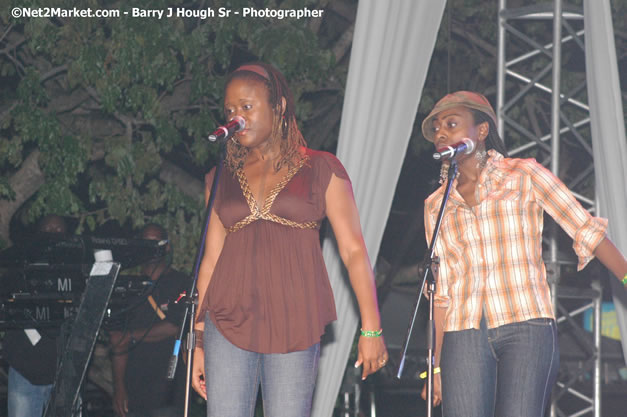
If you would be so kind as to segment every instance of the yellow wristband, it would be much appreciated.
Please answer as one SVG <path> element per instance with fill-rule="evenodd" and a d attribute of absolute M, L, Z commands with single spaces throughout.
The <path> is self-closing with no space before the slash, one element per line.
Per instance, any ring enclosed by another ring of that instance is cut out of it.
<path fill-rule="evenodd" d="M 427 371 L 424 371 L 419 375 L 420 379 L 425 379 L 427 376 Z M 440 367 L 436 367 L 433 372 L 436 374 L 440 373 Z"/>
<path fill-rule="evenodd" d="M 627 285 L 627 275 L 626 273 L 622 280 L 622 283 L 623 285 Z"/>

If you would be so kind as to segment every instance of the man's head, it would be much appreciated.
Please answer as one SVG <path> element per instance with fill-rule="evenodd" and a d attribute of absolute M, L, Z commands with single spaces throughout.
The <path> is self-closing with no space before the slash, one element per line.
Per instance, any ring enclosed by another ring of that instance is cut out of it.
<path fill-rule="evenodd" d="M 49 214 L 40 220 L 38 227 L 38 232 L 51 233 L 58 233 L 63 234 L 67 233 L 67 225 L 65 221 L 61 216 L 54 214 Z"/>
<path fill-rule="evenodd" d="M 168 234 L 165 228 L 158 224 L 154 223 L 149 223 L 143 227 L 140 235 L 140 239 L 161 241 L 162 240 L 168 240 Z M 170 251 L 171 247 L 168 241 L 166 248 L 166 254 L 163 256 L 149 260 L 145 265 L 148 267 L 152 265 L 153 269 L 157 264 L 170 264 Z"/>
<path fill-rule="evenodd" d="M 140 235 L 141 239 L 152 240 L 167 240 L 168 238 L 167 232 L 162 226 L 155 223 L 149 223 L 143 227 Z"/>

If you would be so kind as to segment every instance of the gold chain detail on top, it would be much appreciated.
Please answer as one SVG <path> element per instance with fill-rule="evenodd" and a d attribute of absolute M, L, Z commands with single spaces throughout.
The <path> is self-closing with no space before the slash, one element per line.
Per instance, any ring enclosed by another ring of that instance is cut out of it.
<path fill-rule="evenodd" d="M 240 184 L 241 189 L 249 207 L 251 214 L 246 217 L 227 229 L 227 233 L 231 233 L 239 230 L 257 220 L 262 219 L 274 222 L 289 227 L 304 229 L 315 229 L 319 227 L 319 222 L 315 221 L 300 223 L 272 214 L 270 210 L 276 198 L 280 192 L 309 159 L 306 155 L 295 165 L 291 167 L 281 181 L 275 185 L 264 201 L 263 207 L 260 209 L 250 189 L 244 173 L 241 168 L 236 171 L 236 175 Z"/>

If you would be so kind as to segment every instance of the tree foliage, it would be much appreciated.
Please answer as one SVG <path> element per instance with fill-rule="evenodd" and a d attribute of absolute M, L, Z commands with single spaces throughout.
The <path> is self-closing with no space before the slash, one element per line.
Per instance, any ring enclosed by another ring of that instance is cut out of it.
<path fill-rule="evenodd" d="M 76 219 L 76 233 L 98 232 L 108 225 L 119 225 L 113 230 L 136 230 L 149 221 L 161 222 L 169 231 L 174 244 L 176 265 L 188 270 L 194 257 L 203 218 L 203 175 L 216 163 L 218 147 L 207 142 L 206 135 L 222 121 L 223 75 L 245 61 L 260 59 L 278 66 L 294 87 L 301 123 L 322 115 L 313 112 L 317 92 L 331 90 L 340 95 L 345 69 L 337 66 L 334 53 L 327 47 L 332 38 L 321 39 L 318 32 L 325 33 L 325 22 L 304 19 L 220 18 L 181 17 L 143 18 L 122 14 L 114 18 L 12 17 L 9 13 L 14 7 L 33 8 L 50 6 L 49 2 L 30 0 L 11 0 L 0 16 L 0 197 L 0 236 L 6 243 L 10 239 L 9 224 L 29 223 L 48 213 L 59 213 Z M 134 7 L 166 10 L 170 7 L 196 10 L 225 8 L 236 10 L 252 5 L 249 0 L 185 1 L 130 1 L 86 0 L 79 8 L 130 11 Z M 323 2 L 314 0 L 255 1 L 257 8 L 318 9 Z M 77 8 L 75 1 L 57 0 L 53 6 L 65 9 Z M 29 155 L 35 156 L 28 175 L 24 171 Z M 337 105 L 322 107 L 327 112 L 336 111 Z M 25 183 L 33 184 L 34 192 L 25 191 Z"/>

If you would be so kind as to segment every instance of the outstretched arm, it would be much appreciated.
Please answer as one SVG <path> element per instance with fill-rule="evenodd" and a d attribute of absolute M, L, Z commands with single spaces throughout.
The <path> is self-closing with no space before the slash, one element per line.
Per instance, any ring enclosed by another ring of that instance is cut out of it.
<path fill-rule="evenodd" d="M 622 282 L 623 278 L 627 275 L 627 261 L 623 255 L 615 246 L 611 240 L 610 241 L 606 236 L 597 247 L 594 252 L 595 255 L 599 260 L 604 265 Z"/>

